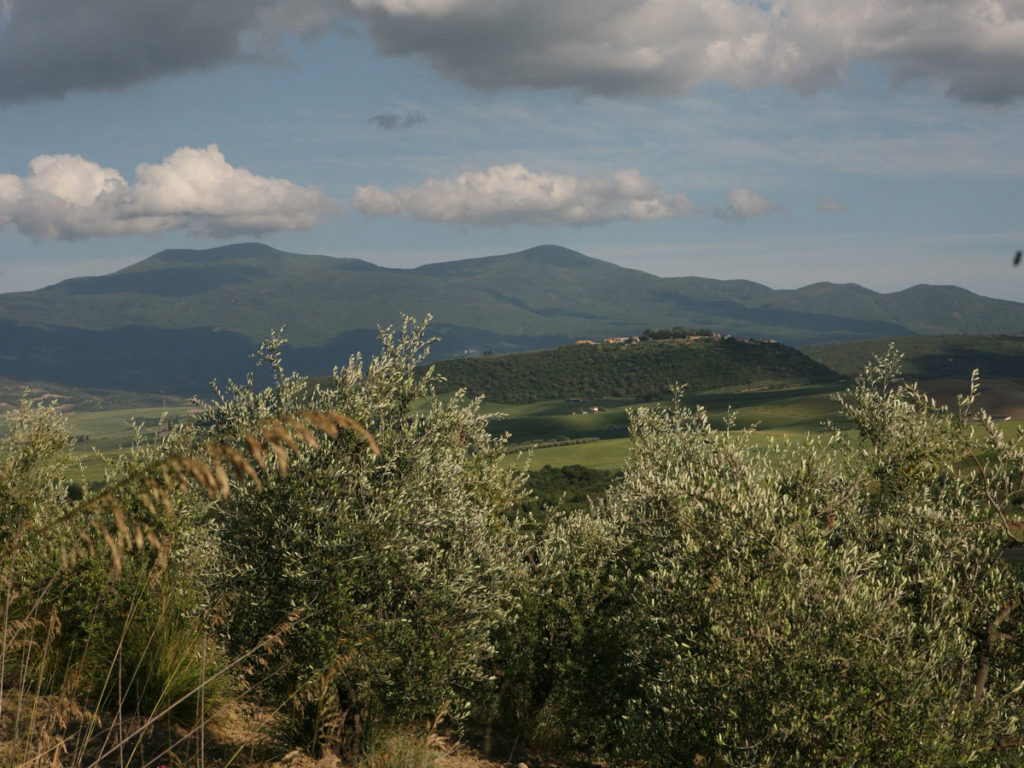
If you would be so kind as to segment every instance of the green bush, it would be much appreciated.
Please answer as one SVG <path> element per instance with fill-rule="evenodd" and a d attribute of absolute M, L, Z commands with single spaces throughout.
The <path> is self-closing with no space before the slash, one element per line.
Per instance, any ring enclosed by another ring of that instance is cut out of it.
<path fill-rule="evenodd" d="M 264 348 L 263 359 L 275 370 L 275 386 L 258 392 L 250 386 L 234 386 L 200 418 L 207 427 L 196 439 L 239 440 L 242 434 L 259 434 L 266 419 L 304 409 L 345 414 L 366 427 L 379 445 L 379 457 L 356 432 L 302 447 L 289 456 L 286 475 L 270 474 L 260 487 L 244 483 L 218 504 L 214 518 L 222 555 L 214 589 L 229 605 L 225 637 L 234 654 L 251 647 L 283 622 L 297 617 L 269 661 L 279 672 L 275 685 L 278 697 L 302 689 L 314 708 L 302 707 L 314 725 L 331 712 L 344 729 L 371 729 L 447 712 L 458 721 L 489 681 L 488 659 L 493 655 L 491 632 L 504 620 L 511 604 L 511 586 L 522 567 L 521 548 L 508 514 L 520 498 L 525 479 L 502 465 L 503 443 L 489 436 L 477 401 L 433 397 L 433 377 L 413 374 L 427 352 L 422 327 L 407 320 L 400 334 L 382 332 L 383 352 L 364 369 L 358 358 L 337 372 L 331 385 L 310 390 L 306 379 L 282 371 L 277 337 Z"/>
<path fill-rule="evenodd" d="M 35 559 L 46 556 L 38 549 L 29 555 L 28 531 L 52 525 L 71 510 L 66 475 L 72 464 L 70 431 L 65 417 L 49 405 L 22 400 L 18 410 L 5 416 L 0 428 L 0 543 L 0 554 L 6 555 L 0 566 L 0 574 L 8 578 L 17 578 L 40 571 L 47 572 L 49 567 Z M 13 555 L 16 548 L 19 554 L 16 559 Z"/>
<path fill-rule="evenodd" d="M 139 446 L 113 465 L 104 493 L 69 502 L 65 481 L 69 442 L 59 413 L 26 405 L 0 448 L 0 760 L 18 764 L 71 747 L 71 765 L 122 747 L 127 719 L 149 723 L 177 699 L 185 701 L 169 718 L 192 728 L 233 693 L 220 671 L 242 661 L 257 698 L 281 713 L 277 733 L 315 753 L 364 754 L 368 765 L 429 765 L 432 757 L 417 738 L 388 736 L 448 716 L 512 728 L 535 745 L 624 765 L 863 766 L 1019 765 L 1024 661 L 1021 576 L 1001 553 L 1019 534 L 1024 482 L 1024 437 L 1009 438 L 971 408 L 975 387 L 949 411 L 900 380 L 894 351 L 875 362 L 840 401 L 857 434 L 831 432 L 765 449 L 746 431 L 713 429 L 705 412 L 682 405 L 637 409 L 631 416 L 632 448 L 621 476 L 581 508 L 545 510 L 550 520 L 519 519 L 526 478 L 503 465 L 503 442 L 489 436 L 477 401 L 436 396 L 432 376 L 414 372 L 426 353 L 424 327 L 407 320 L 400 333 L 384 332 L 382 353 L 365 368 L 356 358 L 322 388 L 282 369 L 279 336 L 266 342 L 260 359 L 274 370 L 274 386 L 231 385 L 192 422 L 178 426 L 163 443 Z"/>
<path fill-rule="evenodd" d="M 508 674 L 518 692 L 505 699 L 523 727 L 552 744 L 625 763 L 664 766 L 712 764 L 757 766 L 1018 764 L 1022 655 L 1013 638 L 1020 625 L 1020 581 L 1000 556 L 1009 532 L 999 521 L 1020 481 L 1021 441 L 1005 443 L 990 423 L 971 426 L 967 396 L 959 413 L 946 411 L 895 378 L 899 359 L 893 353 L 872 366 L 841 402 L 861 436 L 824 435 L 797 449 L 777 449 L 775 456 L 753 445 L 748 434 L 713 430 L 701 408 L 637 409 L 632 418 L 632 449 L 621 481 L 591 510 L 568 514 L 549 526 L 536 550 L 535 590 L 521 602 L 519 644 L 510 644 Z"/>

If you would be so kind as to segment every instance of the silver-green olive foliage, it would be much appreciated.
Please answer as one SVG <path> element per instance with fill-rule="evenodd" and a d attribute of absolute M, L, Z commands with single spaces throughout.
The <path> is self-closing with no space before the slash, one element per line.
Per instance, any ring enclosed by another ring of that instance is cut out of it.
<path fill-rule="evenodd" d="M 215 518 L 222 559 L 212 589 L 231 604 L 226 626 L 229 648 L 236 652 L 252 647 L 288 617 L 297 617 L 270 663 L 281 672 L 275 683 L 287 695 L 297 683 L 309 683 L 376 723 L 411 722 L 416 718 L 464 714 L 476 690 L 488 682 L 493 630 L 507 617 L 512 601 L 511 584 L 522 568 L 522 552 L 506 513 L 521 497 L 523 480 L 519 473 L 502 466 L 503 441 L 489 436 L 478 401 L 433 396 L 433 375 L 415 370 L 427 353 L 424 326 L 407 319 L 400 332 L 382 332 L 383 351 L 366 366 L 358 358 L 336 371 L 331 381 L 313 389 L 304 377 L 284 374 L 279 357 L 280 338 L 274 337 L 263 347 L 263 358 L 275 372 L 276 384 L 265 390 L 236 385 L 205 413 L 202 437 L 228 443 L 244 434 L 258 434 L 264 421 L 303 410 L 340 413 L 360 423 L 375 439 L 381 455 L 376 455 L 359 434 L 345 434 L 287 453 L 287 474 L 269 472 L 260 487 L 242 481 L 219 506 Z"/>
<path fill-rule="evenodd" d="M 112 484 L 128 518 L 151 525 L 169 562 L 152 573 L 153 552 L 135 549 L 119 580 L 110 579 L 108 566 L 71 571 L 58 606 L 70 639 L 79 613 L 105 623 L 144 584 L 153 586 L 154 606 L 171 596 L 184 605 L 176 618 L 217 617 L 209 628 L 236 658 L 258 648 L 268 667 L 251 667 L 260 695 L 279 704 L 302 700 L 383 725 L 471 715 L 558 748 L 621 764 L 648 766 L 916 766 L 1021 765 L 1024 611 L 1020 575 L 1001 553 L 1020 531 L 1024 439 L 1009 437 L 973 407 L 974 384 L 953 410 L 940 407 L 899 378 L 899 357 L 892 351 L 872 365 L 840 401 L 854 428 L 765 447 L 750 431 L 714 429 L 706 413 L 676 402 L 632 413 L 632 448 L 621 480 L 583 512 L 552 512 L 549 520 L 523 526 L 514 516 L 524 479 L 502 462 L 503 442 L 489 435 L 477 401 L 435 396 L 431 376 L 415 372 L 425 353 L 424 326 L 407 320 L 400 332 L 383 334 L 383 352 L 365 367 L 355 359 L 323 387 L 284 372 L 276 335 L 261 350 L 275 377 L 274 386 L 231 385 L 197 419 L 121 460 L 118 472 L 133 477 L 175 455 L 201 455 L 205 444 L 234 445 L 301 412 L 341 413 L 367 428 L 381 449 L 378 457 L 356 431 L 267 454 L 259 484 L 238 476 L 222 499 L 179 488 L 169 511 L 147 509 L 143 483 Z M 57 550 L 81 537 L 91 506 L 69 505 L 62 485 L 68 446 L 66 427 L 54 412 L 33 410 L 10 430 L 0 449 L 0 589 L 28 600 L 61 562 Z"/>
<path fill-rule="evenodd" d="M 857 426 L 856 434 L 833 433 L 768 449 L 753 442 L 752 432 L 713 430 L 706 413 L 675 402 L 666 408 L 640 408 L 632 415 L 632 446 L 622 481 L 588 512 L 571 514 L 551 524 L 540 547 L 538 575 L 548 599 L 530 604 L 528 616 L 548 633 L 530 671 L 519 670 L 519 680 L 535 687 L 531 726 L 539 737 L 632 764 L 763 766 L 863 765 L 874 766 L 1018 765 L 1024 660 L 1019 644 L 1021 581 L 1000 554 L 1008 542 L 1024 461 L 1021 439 L 1006 441 L 989 419 L 970 420 L 971 394 L 950 412 L 898 379 L 899 356 L 892 351 L 873 365 L 841 399 L 844 414 Z"/>

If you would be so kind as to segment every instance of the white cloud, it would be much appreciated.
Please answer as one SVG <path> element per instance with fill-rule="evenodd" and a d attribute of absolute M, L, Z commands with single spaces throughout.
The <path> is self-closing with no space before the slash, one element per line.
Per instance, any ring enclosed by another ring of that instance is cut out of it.
<path fill-rule="evenodd" d="M 135 170 L 137 181 L 131 185 L 116 171 L 75 155 L 41 155 L 31 159 L 26 177 L 0 173 L 0 229 L 12 226 L 25 235 L 41 239 L 65 239 L 147 233 L 179 229 L 220 237 L 285 229 L 304 229 L 313 226 L 322 216 L 336 209 L 334 203 L 315 187 L 301 187 L 287 180 L 263 177 L 229 164 L 215 144 L 203 149 L 182 147 L 157 164 L 141 163 Z"/>
<path fill-rule="evenodd" d="M 714 213 L 716 217 L 724 220 L 737 221 L 770 214 L 784 210 L 782 206 L 766 198 L 754 190 L 736 187 L 731 191 L 726 205 L 715 209 Z"/>
<path fill-rule="evenodd" d="M 849 206 L 843 202 L 837 201 L 826 196 L 816 196 L 817 205 L 820 211 L 828 213 L 842 213 L 847 211 Z"/>
<path fill-rule="evenodd" d="M 472 9 L 474 5 L 479 7 L 480 3 L 469 2 L 468 0 L 351 0 L 353 6 L 360 10 L 367 11 L 382 10 L 390 14 L 398 16 L 407 16 L 422 15 L 434 17 L 464 9 Z"/>
<path fill-rule="evenodd" d="M 358 186 L 352 204 L 367 217 L 394 216 L 489 226 L 513 224 L 553 225 L 592 225 L 619 219 L 650 220 L 687 216 L 694 210 L 686 195 L 667 193 L 633 168 L 605 175 L 576 176 L 535 173 L 519 163 L 490 167 L 485 171 L 463 171 L 453 179 L 429 179 L 419 186 L 399 188 L 391 192 L 376 186 Z"/>

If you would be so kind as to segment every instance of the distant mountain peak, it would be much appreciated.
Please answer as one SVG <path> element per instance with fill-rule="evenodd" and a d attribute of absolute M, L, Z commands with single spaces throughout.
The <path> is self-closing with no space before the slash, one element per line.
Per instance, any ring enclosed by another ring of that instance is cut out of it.
<path fill-rule="evenodd" d="M 165 264 L 170 263 L 194 265 L 200 263 L 212 263 L 230 260 L 289 256 L 289 253 L 258 242 L 244 242 L 231 244 L 204 249 L 166 249 L 157 253 L 133 266 L 137 266 L 153 260 Z"/>
<path fill-rule="evenodd" d="M 476 274 L 490 271 L 503 265 L 519 267 L 523 265 L 528 265 L 547 268 L 578 269 L 600 268 L 618 270 L 624 270 L 628 268 L 595 258 L 562 246 L 548 244 L 535 246 L 521 251 L 475 258 L 454 260 L 418 266 L 415 271 L 430 274 Z"/>
<path fill-rule="evenodd" d="M 0 375 L 81 385 L 200 391 L 211 378 L 244 376 L 250 353 L 271 329 L 286 326 L 292 358 L 301 371 L 325 372 L 357 350 L 368 354 L 376 348 L 376 327 L 394 324 L 404 313 L 421 318 L 431 313 L 443 340 L 432 348 L 439 357 L 530 349 L 580 340 L 633 335 L 647 328 L 707 328 L 741 337 L 771 338 L 790 345 L 917 333 L 1024 333 L 1024 304 L 987 299 L 952 287 L 915 287 L 896 294 L 880 294 L 852 284 L 822 284 L 780 292 L 752 282 L 681 277 L 665 278 L 590 257 L 569 248 L 547 244 L 507 254 L 427 265 L 413 269 L 389 269 L 355 259 L 288 253 L 260 243 L 236 243 L 206 250 L 166 250 L 112 275 L 68 280 L 46 289 L 0 295 Z M 231 355 L 224 351 L 229 337 L 234 345 Z"/>
<path fill-rule="evenodd" d="M 515 253 L 509 254 L 504 258 L 516 258 L 540 261 L 546 264 L 555 266 L 575 268 L 591 266 L 597 263 L 607 263 L 563 246 L 546 244 L 537 246 Z"/>

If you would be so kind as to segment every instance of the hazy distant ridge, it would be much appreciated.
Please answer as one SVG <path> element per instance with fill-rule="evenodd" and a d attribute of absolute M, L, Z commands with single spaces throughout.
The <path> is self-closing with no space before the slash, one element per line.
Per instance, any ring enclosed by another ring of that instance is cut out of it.
<path fill-rule="evenodd" d="M 671 326 L 706 328 L 745 337 L 769 337 L 794 346 L 864 338 L 931 333 L 1016 333 L 1024 331 L 1024 304 L 985 298 L 951 286 L 917 286 L 894 294 L 879 294 L 856 285 L 818 284 L 781 292 L 749 281 L 721 281 L 695 277 L 662 278 L 595 259 L 559 246 L 541 246 L 517 253 L 432 264 L 413 269 L 387 269 L 359 260 L 287 253 L 251 242 L 206 250 L 167 250 L 107 276 L 73 279 L 33 292 L 0 294 L 0 375 L 55 381 L 68 384 L 188 392 L 200 390 L 214 377 L 241 376 L 250 364 L 247 356 L 270 331 L 283 325 L 293 346 L 285 361 L 311 375 L 325 374 L 355 351 L 373 352 L 376 326 L 398 322 L 400 313 L 435 316 L 433 328 L 445 340 L 434 348 L 438 358 L 488 351 L 509 352 L 552 347 L 581 338 L 598 339 Z"/>
<path fill-rule="evenodd" d="M 983 388 L 992 379 L 1024 380 L 1024 337 L 1006 336 L 936 335 L 873 339 L 810 347 L 803 350 L 809 357 L 845 375 L 854 376 L 874 357 L 882 355 L 891 342 L 903 356 L 902 369 L 907 376 L 922 379 L 956 379 L 966 383 L 974 369 L 980 370 Z"/>

